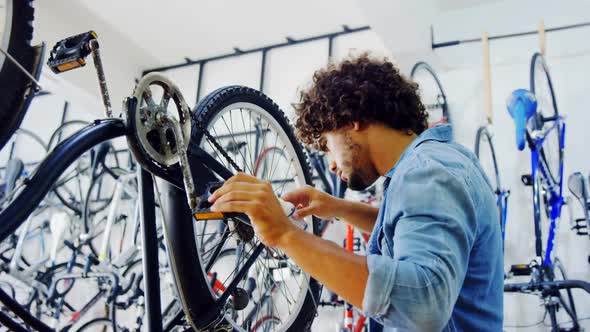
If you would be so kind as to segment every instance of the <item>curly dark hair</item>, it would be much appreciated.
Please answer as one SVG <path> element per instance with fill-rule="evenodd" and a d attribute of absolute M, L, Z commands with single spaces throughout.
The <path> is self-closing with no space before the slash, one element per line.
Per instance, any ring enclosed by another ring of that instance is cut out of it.
<path fill-rule="evenodd" d="M 356 121 L 362 124 L 381 123 L 391 128 L 404 131 L 409 134 L 413 133 L 419 134 L 427 129 L 427 114 L 418 94 L 418 85 L 400 74 L 399 70 L 389 61 L 385 58 L 377 59 L 370 57 L 367 52 L 357 57 L 347 59 L 338 64 L 330 64 L 325 68 L 318 70 L 314 73 L 312 85 L 308 89 L 301 92 L 300 102 L 294 105 L 296 116 L 295 125 L 298 137 L 304 144 L 312 146 L 317 149 L 326 150 L 322 138 L 322 133 L 346 127 Z"/>

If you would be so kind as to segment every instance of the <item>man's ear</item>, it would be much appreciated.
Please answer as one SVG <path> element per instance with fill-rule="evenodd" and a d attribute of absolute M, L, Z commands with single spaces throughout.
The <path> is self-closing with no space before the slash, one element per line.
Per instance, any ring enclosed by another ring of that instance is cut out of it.
<path fill-rule="evenodd" d="M 356 131 L 360 131 L 364 129 L 366 129 L 367 125 L 365 124 L 363 124 L 357 121 L 353 121 L 352 126 L 352 130 Z"/>

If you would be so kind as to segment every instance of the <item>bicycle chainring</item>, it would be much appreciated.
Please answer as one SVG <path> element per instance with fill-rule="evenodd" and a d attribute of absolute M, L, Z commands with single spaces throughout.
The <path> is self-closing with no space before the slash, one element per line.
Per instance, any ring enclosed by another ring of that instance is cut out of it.
<path fill-rule="evenodd" d="M 172 126 L 161 119 L 165 116 L 176 119 L 180 125 L 185 143 L 190 141 L 191 133 L 191 121 L 190 110 L 176 84 L 162 74 L 154 72 L 146 75 L 138 82 L 130 99 L 135 102 L 127 102 L 126 114 L 129 131 L 127 137 L 130 146 L 137 160 L 143 162 L 149 161 L 155 163 L 158 167 L 166 169 L 179 163 L 176 141 Z M 151 88 L 155 86 L 159 86 L 162 91 L 161 99 L 156 103 Z M 169 105 L 171 100 L 174 105 Z"/>

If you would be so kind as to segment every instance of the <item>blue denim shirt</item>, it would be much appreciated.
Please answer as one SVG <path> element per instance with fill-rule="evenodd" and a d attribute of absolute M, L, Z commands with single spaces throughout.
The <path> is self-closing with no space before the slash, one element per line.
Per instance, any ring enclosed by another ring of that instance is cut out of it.
<path fill-rule="evenodd" d="M 446 124 L 425 131 L 413 141 L 386 176 L 383 202 L 369 242 L 367 261 L 369 274 L 362 306 L 364 313 L 385 326 L 383 331 L 439 331 L 501 331 L 503 318 L 503 262 L 501 234 L 495 196 L 492 188 L 474 154 L 461 145 L 452 142 L 451 127 Z"/>

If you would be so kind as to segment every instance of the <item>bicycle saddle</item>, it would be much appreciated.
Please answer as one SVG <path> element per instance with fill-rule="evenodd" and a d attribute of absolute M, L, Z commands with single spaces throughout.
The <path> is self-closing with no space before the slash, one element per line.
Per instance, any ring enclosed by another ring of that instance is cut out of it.
<path fill-rule="evenodd" d="M 518 89 L 513 91 L 509 97 L 507 103 L 507 108 L 509 113 L 515 122 L 516 130 L 516 143 L 519 150 L 523 150 L 525 142 L 526 126 L 527 121 L 536 113 L 537 105 L 536 99 L 533 93 L 525 89 Z"/>
<path fill-rule="evenodd" d="M 588 195 L 587 193 L 585 180 L 581 172 L 575 172 L 569 176 L 568 181 L 568 187 L 571 193 L 582 203 L 583 207 L 587 207 L 585 203 L 588 199 Z"/>
<path fill-rule="evenodd" d="M 9 160 L 6 165 L 6 172 L 5 176 L 6 180 L 6 193 L 10 193 L 15 187 L 16 181 L 21 175 L 24 169 L 24 164 L 21 159 L 17 158 Z"/>

